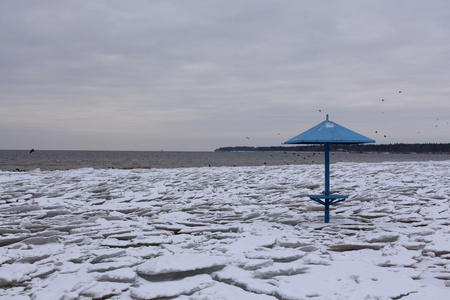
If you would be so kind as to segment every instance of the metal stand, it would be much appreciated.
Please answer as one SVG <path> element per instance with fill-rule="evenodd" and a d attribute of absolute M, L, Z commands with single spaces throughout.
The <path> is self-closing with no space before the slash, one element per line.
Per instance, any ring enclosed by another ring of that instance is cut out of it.
<path fill-rule="evenodd" d="M 330 191 L 329 168 L 329 143 L 325 143 L 325 195 L 308 195 L 310 199 L 315 201 L 320 204 L 324 205 L 324 222 L 329 224 L 329 206 L 344 201 L 348 198 L 348 196 L 338 195 L 330 195 Z"/>

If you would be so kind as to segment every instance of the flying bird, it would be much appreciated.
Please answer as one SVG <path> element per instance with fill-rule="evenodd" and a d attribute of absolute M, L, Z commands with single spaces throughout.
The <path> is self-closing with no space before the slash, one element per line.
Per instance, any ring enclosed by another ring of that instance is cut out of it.
<path fill-rule="evenodd" d="M 31 154 L 32 153 L 36 150 L 32 149 L 31 149 L 29 153 Z"/>
<path fill-rule="evenodd" d="M 401 89 L 399 92 L 400 93 L 402 93 Z"/>

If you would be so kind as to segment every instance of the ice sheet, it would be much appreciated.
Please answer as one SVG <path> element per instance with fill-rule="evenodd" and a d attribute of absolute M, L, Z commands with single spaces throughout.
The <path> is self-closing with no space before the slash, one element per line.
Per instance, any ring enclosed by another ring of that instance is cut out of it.
<path fill-rule="evenodd" d="M 331 192 L 350 196 L 347 201 L 332 206 L 329 224 L 323 224 L 323 207 L 308 199 L 307 194 L 323 194 L 324 171 L 321 165 L 126 170 L 86 169 L 62 171 L 0 172 L 0 299 L 157 299 L 161 297 L 177 299 L 444 299 L 450 296 L 450 231 L 449 227 L 450 161 L 432 162 L 338 163 L 331 165 Z"/>

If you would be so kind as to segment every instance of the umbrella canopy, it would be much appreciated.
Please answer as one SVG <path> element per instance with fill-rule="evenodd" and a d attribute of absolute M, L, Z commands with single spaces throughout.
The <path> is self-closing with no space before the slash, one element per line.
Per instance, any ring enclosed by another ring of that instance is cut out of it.
<path fill-rule="evenodd" d="M 284 144 L 314 144 L 337 143 L 351 143 L 355 144 L 362 143 L 374 143 L 375 141 L 351 130 L 344 127 L 334 122 L 328 120 L 328 114 L 327 119 L 319 124 L 300 134 L 284 142 Z"/>

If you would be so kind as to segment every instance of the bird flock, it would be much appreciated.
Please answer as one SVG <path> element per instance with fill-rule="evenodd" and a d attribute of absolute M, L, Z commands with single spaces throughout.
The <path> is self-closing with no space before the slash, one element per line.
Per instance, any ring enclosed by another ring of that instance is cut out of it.
<path fill-rule="evenodd" d="M 389 134 L 387 130 L 383 130 L 376 128 L 373 132 L 378 135 L 380 135 L 384 138 L 388 138 Z M 440 118 L 436 118 L 434 126 L 434 128 L 438 128 L 439 127 L 443 124 L 444 125 L 449 125 L 449 122 L 440 120 Z M 384 105 L 389 105 L 389 103 L 392 103 L 389 98 L 382 98 L 381 101 Z M 401 90 L 398 90 L 398 94 L 402 94 L 402 97 L 405 93 Z M 417 129 L 417 133 L 419 134 L 423 132 L 423 130 L 419 129 Z M 384 116 L 386 106 L 385 106 L 381 112 Z M 318 113 L 323 113 L 323 109 L 318 109 Z M 384 124 L 386 122 L 378 122 L 380 123 L 376 125 Z M 250 140 L 249 136 L 244 137 L 248 140 Z M 281 135 L 278 131 L 277 135 L 279 136 Z M 281 142 L 282 146 L 283 145 L 285 143 Z"/>
<path fill-rule="evenodd" d="M 378 130 L 375 130 L 374 133 L 377 134 L 380 132 L 385 139 L 387 136 L 387 132 L 382 132 Z M 438 124 L 440 120 L 439 118 L 436 118 L 436 124 L 435 122 L 434 128 L 438 128 L 439 126 L 439 124 Z M 382 97 L 381 102 L 385 103 L 382 105 L 386 105 L 388 99 Z M 417 133 L 419 134 L 423 131 L 421 129 L 417 129 Z M 398 94 L 402 94 L 403 92 L 404 91 L 400 90 L 399 89 Z M 447 121 L 445 125 L 447 125 L 450 123 L 448 122 Z M 385 112 L 383 109 L 382 114 L 386 113 Z M 424 121 L 426 121 L 425 119 Z M 422 122 L 421 124 L 423 124 Z"/>

